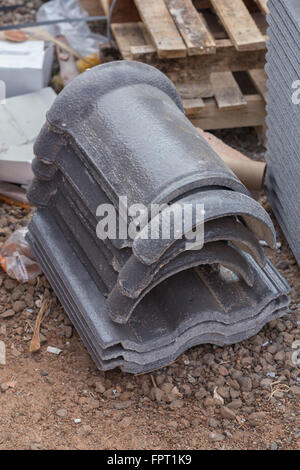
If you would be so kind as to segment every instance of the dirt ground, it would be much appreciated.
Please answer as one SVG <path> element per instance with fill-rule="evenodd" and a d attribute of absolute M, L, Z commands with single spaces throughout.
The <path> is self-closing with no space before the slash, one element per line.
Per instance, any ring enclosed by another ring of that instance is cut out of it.
<path fill-rule="evenodd" d="M 269 324 L 255 337 L 233 346 L 223 348 L 205 345 L 191 349 L 170 366 L 156 372 L 139 376 L 125 374 L 118 370 L 102 373 L 96 369 L 77 333 L 73 328 L 44 276 L 28 284 L 19 284 L 0 270 L 0 341 L 5 342 L 7 357 L 6 365 L 0 365 L 0 449 L 184 449 L 300 449 L 300 368 L 292 360 L 294 342 L 300 339 L 300 275 L 298 266 L 277 224 L 278 251 L 274 253 L 267 249 L 268 256 L 291 285 L 291 313 L 282 319 Z M 20 208 L 0 203 L 0 246 L 14 230 L 27 225 L 31 214 Z M 263 157 L 263 150 L 258 144 L 253 130 L 235 130 L 216 133 L 228 143 L 256 159 Z M 51 300 L 50 310 L 42 324 L 42 345 L 40 351 L 32 354 L 28 351 L 33 327 L 42 302 L 46 298 Z M 32 20 L 41 1 L 26 2 L 25 9 L 0 20 L 1 23 Z M 60 356 L 47 352 L 47 345 L 62 349 Z M 268 204 L 263 194 L 260 199 L 268 211 Z M 4 0 L 3 4 L 21 3 L 16 0 Z"/>

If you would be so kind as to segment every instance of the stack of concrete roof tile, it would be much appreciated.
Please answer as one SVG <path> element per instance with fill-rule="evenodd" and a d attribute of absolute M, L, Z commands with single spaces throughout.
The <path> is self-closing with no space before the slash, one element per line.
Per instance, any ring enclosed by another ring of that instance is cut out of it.
<path fill-rule="evenodd" d="M 161 72 L 145 64 L 122 61 L 93 68 L 71 82 L 58 97 L 47 116 L 47 121 L 36 143 L 33 167 L 35 178 L 27 196 L 38 208 L 30 225 L 28 238 L 36 257 L 99 368 L 105 370 L 119 366 L 125 371 L 136 373 L 145 372 L 166 365 L 191 346 L 202 343 L 231 344 L 254 335 L 267 322 L 288 313 L 289 287 L 265 256 L 258 240 L 264 239 L 269 245 L 274 246 L 274 230 L 270 218 L 260 205 L 250 197 L 246 189 L 201 136 L 184 115 L 180 99 L 173 85 Z M 132 237 L 119 231 L 116 237 L 103 239 L 97 236 L 98 207 L 113 207 L 117 216 L 117 226 L 129 228 L 133 220 L 132 214 L 125 214 L 120 202 L 125 196 L 129 207 L 141 203 L 145 209 L 139 216 L 139 231 Z M 189 204 L 193 209 L 193 219 L 183 228 L 183 236 L 172 227 L 172 236 L 162 238 L 162 228 L 167 221 L 175 221 L 171 216 Z M 204 246 L 200 249 L 186 249 L 191 233 L 200 233 L 204 217 Z M 196 207 L 203 204 L 205 211 L 200 217 Z"/>
<path fill-rule="evenodd" d="M 269 25 L 268 32 L 269 36 L 266 68 L 268 79 L 267 109 L 268 113 L 267 119 L 268 131 L 267 156 L 268 168 L 266 180 L 267 192 L 272 208 L 299 263 L 300 259 L 299 225 L 300 215 L 300 194 L 299 190 L 300 170 L 299 150 L 300 130 L 300 106 L 299 102 L 300 76 L 299 50 L 300 36 L 300 0 L 269 0 L 268 4 L 270 12 L 267 18 Z"/>

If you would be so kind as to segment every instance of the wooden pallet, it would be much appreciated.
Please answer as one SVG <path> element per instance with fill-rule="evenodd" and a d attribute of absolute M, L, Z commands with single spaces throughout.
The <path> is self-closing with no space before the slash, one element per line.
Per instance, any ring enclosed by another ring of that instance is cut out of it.
<path fill-rule="evenodd" d="M 205 130 L 242 127 L 256 127 L 263 141 L 266 112 L 265 108 L 266 84 L 266 76 L 263 69 L 255 69 L 245 73 L 253 86 L 253 91 L 244 94 L 232 72 L 220 72 L 214 73 L 213 77 L 215 93 L 212 98 L 196 99 L 184 99 L 183 102 L 186 114 L 195 126 L 199 127 Z"/>
<path fill-rule="evenodd" d="M 130 18 L 130 14 L 132 10 L 132 20 L 125 26 L 127 35 L 132 27 L 132 34 L 135 35 L 135 23 L 138 14 L 142 23 L 142 37 L 139 44 L 128 44 L 124 52 L 123 43 L 125 32 L 122 28 L 124 21 L 117 23 L 112 17 L 113 29 L 116 40 L 123 58 L 141 59 L 144 54 L 147 58 L 151 53 L 161 59 L 176 59 L 191 56 L 213 55 L 217 53 L 218 47 L 222 47 L 222 43 L 218 43 L 218 39 L 229 39 L 229 44 L 234 46 L 237 51 L 249 51 L 266 50 L 266 31 L 265 14 L 267 10 L 266 0 L 248 1 L 244 4 L 244 0 L 203 0 L 196 2 L 189 0 L 155 0 L 150 2 L 146 0 L 127 0 L 126 19 Z M 198 12 L 194 4 L 200 7 L 207 7 Z M 250 11 L 247 6 L 249 2 L 253 9 L 258 11 Z M 107 12 L 109 7 L 109 0 L 105 0 Z M 131 45 L 135 48 L 131 51 Z"/>
<path fill-rule="evenodd" d="M 143 61 L 159 68 L 174 82 L 181 95 L 187 115 L 194 124 L 205 130 L 239 127 L 254 126 L 259 129 L 262 136 L 265 123 L 265 75 L 263 69 L 265 63 L 266 41 L 266 26 L 267 0 L 123 0 L 116 3 L 117 8 L 112 17 L 112 30 L 121 55 L 123 59 Z M 245 71 L 253 85 L 253 90 L 249 93 L 240 86 L 235 77 L 235 72 Z M 103 9 L 108 15 L 111 0 L 100 0 Z"/>

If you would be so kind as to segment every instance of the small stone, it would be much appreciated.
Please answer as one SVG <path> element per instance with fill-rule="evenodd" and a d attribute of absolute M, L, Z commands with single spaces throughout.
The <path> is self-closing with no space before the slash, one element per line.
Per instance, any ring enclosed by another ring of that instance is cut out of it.
<path fill-rule="evenodd" d="M 0 386 L 1 392 L 4 393 L 7 391 L 9 387 L 7 383 L 2 383 Z"/>
<path fill-rule="evenodd" d="M 236 431 L 232 434 L 232 437 L 233 441 L 238 441 L 242 439 L 243 437 L 244 436 L 242 431 L 238 430 Z"/>
<path fill-rule="evenodd" d="M 5 279 L 4 286 L 6 290 L 13 290 L 16 286 L 17 285 L 16 281 L 15 281 L 11 279 L 7 279 L 6 281 Z"/>
<path fill-rule="evenodd" d="M 15 311 L 11 309 L 7 310 L 0 315 L 0 318 L 6 319 L 4 318 L 10 318 L 14 316 L 15 315 Z"/>
<path fill-rule="evenodd" d="M 241 378 L 237 379 L 240 385 L 242 390 L 248 392 L 250 392 L 252 389 L 252 381 L 250 377 L 239 377 Z"/>
<path fill-rule="evenodd" d="M 92 431 L 92 430 L 91 426 L 87 425 L 83 425 L 78 429 L 77 433 L 78 431 L 78 433 L 81 437 L 85 437 L 89 435 Z"/>
<path fill-rule="evenodd" d="M 81 419 L 79 418 L 75 419 L 74 418 L 74 423 L 77 424 L 81 423 Z"/>
<path fill-rule="evenodd" d="M 220 365 L 218 369 L 219 373 L 223 376 L 225 376 L 229 375 L 229 373 L 227 369 L 227 368 L 222 365 L 221 366 Z"/>
<path fill-rule="evenodd" d="M 178 399 L 175 400 L 171 402 L 173 403 L 170 404 L 170 408 L 173 409 L 179 409 L 183 407 L 184 406 L 184 402 L 182 400 Z"/>
<path fill-rule="evenodd" d="M 47 342 L 47 338 L 41 333 L 39 335 L 40 339 L 40 343 L 41 345 Z"/>
<path fill-rule="evenodd" d="M 273 381 L 269 378 L 266 378 L 261 380 L 260 385 L 263 389 L 269 390 L 271 385 Z"/>
<path fill-rule="evenodd" d="M 250 425 L 255 426 L 263 424 L 266 415 L 265 412 L 255 412 L 251 414 L 250 414 L 248 418 Z"/>
<path fill-rule="evenodd" d="M 23 301 L 17 300 L 19 301 L 14 302 L 13 307 L 14 312 L 17 313 L 18 313 L 26 308 L 26 305 L 24 301 Z"/>
<path fill-rule="evenodd" d="M 236 417 L 235 412 L 231 409 L 225 406 L 222 406 L 220 410 L 220 415 L 221 413 L 222 418 L 232 420 L 236 419 Z"/>
<path fill-rule="evenodd" d="M 278 450 L 278 444 L 276 442 L 272 442 L 270 446 L 270 450 L 274 450 L 272 451 L 277 450 Z"/>
<path fill-rule="evenodd" d="M 65 409 L 60 409 L 56 411 L 56 413 L 59 417 L 63 418 L 67 416 L 67 410 Z"/>
<path fill-rule="evenodd" d="M 4 324 L 0 326 L 0 335 L 6 336 L 7 330 L 6 325 Z"/>
<path fill-rule="evenodd" d="M 131 407 L 132 403 L 132 401 L 128 400 L 126 401 L 120 402 L 116 402 L 114 406 L 115 406 L 116 409 L 120 410 L 125 409 Z"/>
<path fill-rule="evenodd" d="M 216 419 L 212 418 L 210 418 L 208 422 L 209 426 L 213 428 L 215 428 L 219 427 L 219 423 Z"/>
<path fill-rule="evenodd" d="M 34 300 L 33 295 L 29 294 L 31 293 L 26 293 L 24 297 L 24 300 L 27 306 L 27 307 L 32 308 L 33 308 L 34 304 Z"/>
<path fill-rule="evenodd" d="M 275 355 L 274 358 L 276 361 L 283 362 L 285 359 L 285 354 L 284 350 L 280 350 L 282 351 L 278 351 Z"/>
<path fill-rule="evenodd" d="M 209 439 L 216 442 L 220 442 L 224 440 L 225 438 L 226 437 L 222 434 L 214 431 L 209 434 Z"/>
<path fill-rule="evenodd" d="M 69 339 L 71 338 L 73 334 L 73 330 L 72 326 L 65 326 L 64 329 L 64 336 Z"/>
<path fill-rule="evenodd" d="M 300 398 L 300 386 L 295 385 L 290 388 L 291 394 L 292 392 L 294 396 L 295 395 L 298 398 Z"/>
<path fill-rule="evenodd" d="M 157 387 L 154 388 L 154 393 L 155 399 L 157 402 L 161 402 L 164 401 L 165 397 L 165 393 L 160 389 Z"/>
<path fill-rule="evenodd" d="M 216 400 L 214 398 L 210 397 L 206 397 L 204 401 L 204 404 L 205 408 L 212 407 L 216 406 Z"/>
<path fill-rule="evenodd" d="M 97 380 L 94 384 L 94 386 L 97 392 L 102 394 L 103 393 L 106 391 L 106 387 L 104 385 L 103 381 L 99 380 Z"/>
<path fill-rule="evenodd" d="M 172 420 L 168 422 L 167 425 L 168 427 L 174 429 L 175 431 L 178 427 L 178 425 L 177 421 L 172 421 Z"/>
<path fill-rule="evenodd" d="M 237 399 L 233 400 L 226 406 L 230 409 L 236 410 L 242 407 L 242 403 L 241 399 Z"/>

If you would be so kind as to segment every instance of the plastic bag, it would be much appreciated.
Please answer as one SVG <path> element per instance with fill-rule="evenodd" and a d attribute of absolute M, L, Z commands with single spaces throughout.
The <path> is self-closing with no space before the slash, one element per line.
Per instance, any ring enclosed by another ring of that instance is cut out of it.
<path fill-rule="evenodd" d="M 26 282 L 37 277 L 41 272 L 40 268 L 34 258 L 28 243 L 25 238 L 28 228 L 24 228 L 15 231 L 7 240 L 0 249 L 0 265 L 7 273 L 10 277 L 22 282 Z"/>
<path fill-rule="evenodd" d="M 98 51 L 100 41 L 101 42 L 106 42 L 106 37 L 99 34 L 92 33 L 86 22 L 75 22 L 71 23 L 61 23 L 44 26 L 53 36 L 60 34 L 65 35 L 71 47 L 77 52 L 84 57 L 87 57 Z M 89 14 L 82 8 L 77 0 L 50 0 L 41 6 L 37 13 L 37 21 L 43 21 L 70 18 L 84 18 Z"/>

